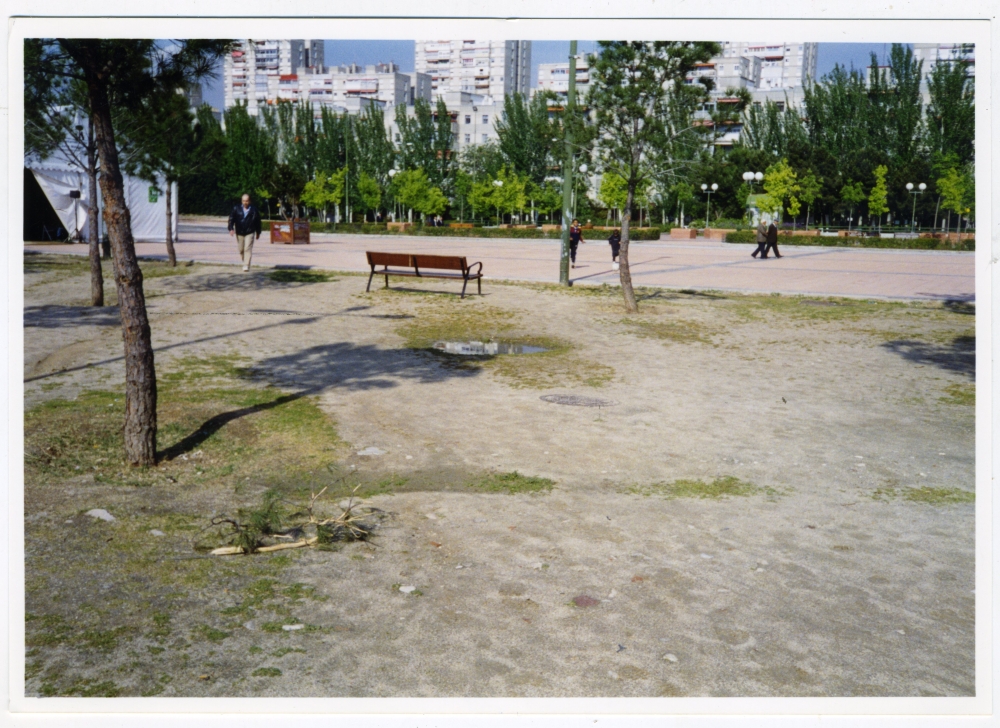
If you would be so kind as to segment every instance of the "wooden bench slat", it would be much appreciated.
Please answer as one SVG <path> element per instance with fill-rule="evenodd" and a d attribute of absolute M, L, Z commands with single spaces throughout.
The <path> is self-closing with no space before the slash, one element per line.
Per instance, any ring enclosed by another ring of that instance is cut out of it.
<path fill-rule="evenodd" d="M 412 267 L 411 255 L 403 253 L 390 253 L 366 252 L 369 265 L 401 266 Z"/>
<path fill-rule="evenodd" d="M 415 260 L 412 264 L 421 269 L 426 268 L 457 270 L 467 270 L 468 268 L 465 257 L 435 255 L 415 254 L 411 257 Z"/>

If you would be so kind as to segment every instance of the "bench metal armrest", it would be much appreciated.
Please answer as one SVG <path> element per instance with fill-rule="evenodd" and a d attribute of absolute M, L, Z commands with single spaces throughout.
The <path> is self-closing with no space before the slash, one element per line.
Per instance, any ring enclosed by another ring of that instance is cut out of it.
<path fill-rule="evenodd" d="M 471 269 L 475 266 L 479 266 L 478 270 L 477 270 L 475 275 L 481 275 L 482 269 L 482 262 L 476 262 L 469 265 L 468 269 L 466 271 L 466 277 L 471 277 L 473 274 Z"/>

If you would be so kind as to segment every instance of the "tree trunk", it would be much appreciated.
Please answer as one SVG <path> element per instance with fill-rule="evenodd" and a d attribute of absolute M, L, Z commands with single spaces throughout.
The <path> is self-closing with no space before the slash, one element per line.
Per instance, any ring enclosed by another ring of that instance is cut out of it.
<path fill-rule="evenodd" d="M 126 380 L 125 399 L 124 445 L 126 461 L 133 466 L 148 466 L 156 463 L 157 395 L 153 350 L 142 285 L 143 277 L 137 261 L 130 223 L 130 213 L 125 202 L 122 176 L 115 141 L 104 66 L 96 41 L 75 41 L 71 52 L 85 74 L 93 117 L 101 167 L 101 183 L 104 214 L 111 244 L 124 343 Z"/>
<path fill-rule="evenodd" d="M 636 183 L 630 182 L 621 221 L 621 238 L 619 258 L 619 271 L 626 311 L 630 313 L 638 313 L 638 308 L 633 289 L 628 260 L 629 240 L 629 226 Z"/>
<path fill-rule="evenodd" d="M 170 267 L 176 267 L 177 263 L 173 237 L 172 191 L 172 182 L 168 177 L 166 180 L 166 192 L 165 196 L 166 208 L 166 245 L 169 262 Z"/>
<path fill-rule="evenodd" d="M 940 198 L 940 194 L 937 199 L 935 210 L 934 222 L 933 226 L 932 231 L 936 232 L 938 223 L 938 219 L 941 196 Z"/>
<path fill-rule="evenodd" d="M 89 257 L 90 261 L 92 306 L 104 307 L 103 275 L 101 261 L 100 238 L 98 219 L 97 162 L 93 115 L 89 121 L 87 154 L 89 190 L 88 200 L 89 210 L 88 219 Z"/>

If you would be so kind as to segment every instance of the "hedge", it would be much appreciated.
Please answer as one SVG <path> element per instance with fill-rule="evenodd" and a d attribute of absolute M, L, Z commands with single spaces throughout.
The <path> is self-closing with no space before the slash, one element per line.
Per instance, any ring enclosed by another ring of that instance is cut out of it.
<path fill-rule="evenodd" d="M 440 237 L 490 238 L 513 239 L 561 239 L 561 230 L 544 231 L 538 228 L 485 228 L 481 227 L 465 228 L 436 227 L 415 225 L 407 230 L 388 230 L 385 223 L 377 224 L 317 223 L 310 223 L 312 232 L 397 235 Z M 630 230 L 630 241 L 648 241 L 660 239 L 660 230 L 656 228 L 643 228 Z M 610 231 L 585 231 L 583 239 L 604 240 L 610 235 Z"/>
<path fill-rule="evenodd" d="M 946 241 L 933 238 L 899 238 L 823 236 L 798 236 L 779 234 L 778 239 L 779 245 L 840 247 L 853 247 L 899 249 L 948 250 L 975 251 L 975 239 L 968 239 L 954 245 Z M 756 233 L 753 229 L 726 233 L 725 243 L 756 243 Z"/>

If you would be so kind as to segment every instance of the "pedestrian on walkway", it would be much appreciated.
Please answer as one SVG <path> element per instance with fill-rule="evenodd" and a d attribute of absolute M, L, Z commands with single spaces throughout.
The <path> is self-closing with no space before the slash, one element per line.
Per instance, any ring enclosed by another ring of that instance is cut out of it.
<path fill-rule="evenodd" d="M 251 197 L 246 193 L 242 197 L 242 204 L 234 207 L 230 215 L 228 223 L 228 229 L 231 236 L 235 235 L 240 256 L 244 265 L 243 272 L 249 271 L 254 241 L 261 236 L 261 221 L 258 211 L 251 203 Z"/>
<path fill-rule="evenodd" d="M 577 219 L 574 219 L 569 229 L 570 237 L 571 268 L 575 268 L 575 262 L 578 245 L 586 242 L 582 237 L 582 229 Z"/>
<path fill-rule="evenodd" d="M 766 257 L 767 229 L 768 219 L 761 217 L 761 218 L 756 229 L 756 240 L 757 246 L 756 250 L 752 253 L 752 257 L 756 258 L 758 254 L 762 254 L 762 257 Z"/>
<path fill-rule="evenodd" d="M 773 249 L 775 258 L 779 258 L 782 257 L 779 252 L 777 246 L 778 230 L 773 219 L 767 230 L 767 237 L 766 235 L 767 245 L 761 258 L 768 258 L 768 251 Z"/>
<path fill-rule="evenodd" d="M 620 250 L 621 237 L 619 229 L 614 229 L 608 240 L 608 242 L 611 247 L 612 259 L 612 264 L 613 270 L 619 270 L 619 264 L 617 260 Z"/>

